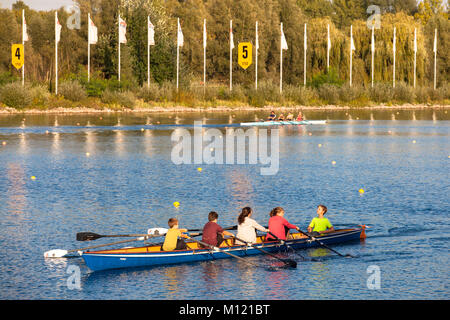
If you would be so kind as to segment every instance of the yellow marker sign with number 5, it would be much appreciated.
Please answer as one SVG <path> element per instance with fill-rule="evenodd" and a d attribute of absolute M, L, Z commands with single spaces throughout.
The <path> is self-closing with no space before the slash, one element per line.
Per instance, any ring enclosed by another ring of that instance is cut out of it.
<path fill-rule="evenodd" d="M 249 42 L 242 42 L 244 43 L 239 43 L 238 48 L 238 63 L 243 69 L 247 69 L 252 63 L 252 44 Z"/>
<path fill-rule="evenodd" d="M 12 47 L 11 51 L 12 53 L 12 62 L 13 66 L 17 69 L 19 69 L 23 66 L 24 62 L 24 49 L 23 44 L 13 44 Z"/>

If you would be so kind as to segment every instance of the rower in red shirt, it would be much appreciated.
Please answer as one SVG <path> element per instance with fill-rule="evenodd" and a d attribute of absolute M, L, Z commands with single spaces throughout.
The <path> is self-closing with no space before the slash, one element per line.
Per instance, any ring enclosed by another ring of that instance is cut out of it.
<path fill-rule="evenodd" d="M 295 229 L 299 231 L 298 227 L 290 223 L 283 217 L 285 212 L 283 208 L 277 207 L 270 212 L 269 227 L 270 232 L 280 239 L 282 240 L 286 240 L 287 232 L 288 234 L 289 229 Z M 277 240 L 273 237 L 269 233 L 266 238 L 266 241 L 272 241 Z"/>
<path fill-rule="evenodd" d="M 211 211 L 208 216 L 209 222 L 205 224 L 203 229 L 202 242 L 206 243 L 213 246 L 219 247 L 223 241 L 225 236 L 235 236 L 229 232 L 224 230 L 221 226 L 217 224 L 218 216 L 217 212 Z"/>

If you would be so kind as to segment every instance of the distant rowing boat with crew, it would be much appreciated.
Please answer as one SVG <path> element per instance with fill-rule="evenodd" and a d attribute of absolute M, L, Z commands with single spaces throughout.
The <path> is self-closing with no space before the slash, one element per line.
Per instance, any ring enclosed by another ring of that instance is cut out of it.
<path fill-rule="evenodd" d="M 365 238 L 364 225 L 362 228 L 346 229 L 338 230 L 315 237 L 319 242 L 314 240 L 301 233 L 292 233 L 286 241 L 265 241 L 265 236 L 258 236 L 256 242 L 253 246 L 241 245 L 235 244 L 232 239 L 228 239 L 218 248 L 205 248 L 200 246 L 198 241 L 194 240 L 187 242 L 187 249 L 183 250 L 161 251 L 161 244 L 155 244 L 139 247 L 133 247 L 95 251 L 86 251 L 81 253 L 82 257 L 89 268 L 94 271 L 113 269 L 138 267 L 149 266 L 157 266 L 213 260 L 227 258 L 234 256 L 239 258 L 261 254 L 262 250 L 271 253 L 275 253 L 289 248 L 296 249 L 304 249 L 323 245 L 336 244 L 363 239 Z"/>
<path fill-rule="evenodd" d="M 317 125 L 326 124 L 328 120 L 303 120 L 301 121 L 271 121 L 251 122 L 246 122 L 239 124 L 242 126 L 268 126 L 289 125 Z"/>

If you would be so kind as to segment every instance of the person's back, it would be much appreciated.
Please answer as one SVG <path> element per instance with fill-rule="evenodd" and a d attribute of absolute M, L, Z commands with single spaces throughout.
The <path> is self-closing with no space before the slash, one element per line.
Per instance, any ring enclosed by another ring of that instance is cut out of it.
<path fill-rule="evenodd" d="M 202 242 L 215 246 L 217 246 L 218 240 L 218 233 L 222 232 L 223 231 L 222 227 L 215 222 L 210 221 L 205 224 L 205 225 L 203 229 Z"/>
<path fill-rule="evenodd" d="M 203 229 L 202 242 L 214 246 L 220 246 L 224 239 L 223 236 L 225 235 L 234 236 L 229 232 L 225 231 L 217 222 L 218 218 L 218 214 L 212 210 L 208 215 L 209 222 L 205 224 Z"/>
<path fill-rule="evenodd" d="M 264 232 L 268 232 L 269 230 L 263 227 L 259 224 L 253 219 L 251 218 L 252 212 L 251 207 L 244 207 L 238 219 L 238 225 L 236 238 L 240 239 L 248 243 L 256 243 L 256 230 Z M 237 244 L 243 244 L 239 240 L 235 240 Z"/>
<path fill-rule="evenodd" d="M 185 229 L 178 229 L 178 220 L 174 218 L 170 218 L 168 224 L 170 228 L 167 232 L 165 238 L 162 248 L 163 251 L 182 250 L 187 248 L 186 243 L 180 239 L 178 238 L 183 237 L 187 237 L 181 233 L 188 231 Z"/>
<path fill-rule="evenodd" d="M 269 220 L 269 228 L 270 232 L 278 238 L 278 239 L 285 240 L 289 229 L 293 229 L 300 230 L 297 226 L 290 224 L 284 217 L 284 212 L 283 208 L 277 207 L 272 210 L 270 214 L 271 218 Z M 275 240 L 272 235 L 268 234 L 266 240 L 270 241 Z"/>

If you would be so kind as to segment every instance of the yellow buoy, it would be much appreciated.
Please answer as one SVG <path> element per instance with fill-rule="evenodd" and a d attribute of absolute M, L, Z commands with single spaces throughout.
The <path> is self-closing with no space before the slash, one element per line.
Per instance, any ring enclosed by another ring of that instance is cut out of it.
<path fill-rule="evenodd" d="M 86 152 L 86 156 L 89 157 L 90 155 L 90 153 L 88 152 Z"/>
<path fill-rule="evenodd" d="M 3 140 L 2 145 L 6 145 L 7 144 L 5 140 L 4 142 Z"/>
<path fill-rule="evenodd" d="M 197 167 L 197 171 L 202 172 L 202 168 L 200 166 L 198 169 Z"/>
<path fill-rule="evenodd" d="M 179 207 L 180 203 L 176 201 L 177 202 L 175 202 L 172 204 L 176 207 Z"/>
<path fill-rule="evenodd" d="M 415 144 L 416 142 L 416 140 L 413 140 L 412 143 Z"/>
<path fill-rule="evenodd" d="M 36 177 L 35 176 L 31 176 L 31 180 L 36 180 Z"/>
<path fill-rule="evenodd" d="M 321 148 L 322 146 L 322 144 L 318 144 L 318 147 Z"/>
<path fill-rule="evenodd" d="M 333 161 L 331 162 L 333 166 L 334 165 L 336 164 L 336 161 Z"/>
<path fill-rule="evenodd" d="M 364 192 L 364 189 L 360 188 L 362 189 L 359 189 L 359 193 L 362 194 L 364 194 L 365 190 Z"/>

